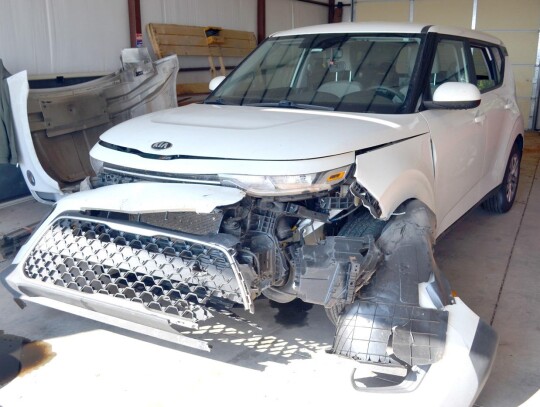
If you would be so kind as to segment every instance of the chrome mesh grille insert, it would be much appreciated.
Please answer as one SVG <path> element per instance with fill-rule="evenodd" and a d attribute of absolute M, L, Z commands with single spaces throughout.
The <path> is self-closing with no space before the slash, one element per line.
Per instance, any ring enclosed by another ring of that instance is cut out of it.
<path fill-rule="evenodd" d="M 231 307 L 235 303 L 242 303 L 242 298 L 235 274 L 227 257 L 221 250 L 196 242 L 162 236 L 156 237 L 130 233 L 110 227 L 104 222 L 65 218 L 59 218 L 52 224 L 31 253 L 24 265 L 25 276 L 47 283 L 90 294 L 99 293 L 142 304 L 150 309 L 190 319 L 194 322 L 207 319 L 212 316 L 208 309 Z"/>
<path fill-rule="evenodd" d="M 175 230 L 190 234 L 203 235 L 215 234 L 219 232 L 220 226 L 224 214 L 220 211 L 216 211 L 212 213 L 176 212 L 158 213 L 151 213 L 138 215 L 130 215 L 130 219 L 134 220 L 138 218 L 140 222 L 146 223 L 157 227 L 171 230 Z"/>

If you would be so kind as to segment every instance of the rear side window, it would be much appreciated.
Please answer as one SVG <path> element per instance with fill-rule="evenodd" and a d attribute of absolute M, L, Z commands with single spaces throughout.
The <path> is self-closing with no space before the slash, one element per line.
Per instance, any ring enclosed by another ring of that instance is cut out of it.
<path fill-rule="evenodd" d="M 498 49 L 485 46 L 476 45 L 472 44 L 471 49 L 472 57 L 475 73 L 476 85 L 482 93 L 490 90 L 499 86 L 502 80 L 502 60 Z"/>

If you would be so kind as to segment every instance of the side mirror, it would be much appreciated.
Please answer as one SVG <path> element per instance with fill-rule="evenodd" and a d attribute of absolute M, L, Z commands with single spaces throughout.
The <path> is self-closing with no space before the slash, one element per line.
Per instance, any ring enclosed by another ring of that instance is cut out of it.
<path fill-rule="evenodd" d="M 218 76 L 214 78 L 209 82 L 209 89 L 210 91 L 214 91 L 222 82 L 225 78 L 225 76 Z"/>
<path fill-rule="evenodd" d="M 476 108 L 480 105 L 481 99 L 481 95 L 479 89 L 474 85 L 469 83 L 455 82 L 448 82 L 439 86 L 435 91 L 433 95 L 433 101 L 424 101 L 424 106 L 428 109 L 451 109 L 460 110 Z"/>

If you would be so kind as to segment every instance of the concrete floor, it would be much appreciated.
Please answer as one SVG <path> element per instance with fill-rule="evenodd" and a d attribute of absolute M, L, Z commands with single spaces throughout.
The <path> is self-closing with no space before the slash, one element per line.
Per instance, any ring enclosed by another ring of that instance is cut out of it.
<path fill-rule="evenodd" d="M 215 348 L 210 354 L 181 347 L 32 304 L 23 310 L 18 309 L 4 288 L 0 286 L 0 330 L 38 342 L 33 352 L 23 360 L 23 370 L 13 381 L 0 382 L 0 406 L 93 406 L 97 405 L 174 406 L 188 402 L 196 402 L 200 405 L 290 405 L 321 405 L 325 403 L 362 403 L 362 395 L 351 389 L 349 379 L 354 363 L 324 353 L 333 340 L 333 330 L 321 307 L 315 306 L 293 317 L 272 307 L 267 300 L 256 301 L 257 312 L 252 320 L 260 325 L 261 330 L 237 323 L 216 323 L 201 328 L 195 335 L 210 341 Z M 493 216 L 477 208 L 456 224 L 436 245 L 436 257 L 440 267 L 448 276 L 455 291 L 477 313 L 496 328 L 501 338 L 494 369 L 476 405 L 490 407 L 528 405 L 540 406 L 540 278 L 540 180 L 540 135 L 531 132 L 527 138 L 518 198 L 512 210 L 507 215 Z M 45 209 L 34 202 L 20 207 L 0 210 L 0 234 L 10 221 L 18 224 L 40 216 Z M 18 341 L 22 339 L 4 335 L 4 340 Z M 8 261 L 0 264 L 0 272 L 7 267 Z"/>

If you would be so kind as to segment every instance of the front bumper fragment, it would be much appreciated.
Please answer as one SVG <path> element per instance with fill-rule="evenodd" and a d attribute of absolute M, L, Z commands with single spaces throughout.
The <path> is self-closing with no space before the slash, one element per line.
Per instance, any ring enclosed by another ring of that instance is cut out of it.
<path fill-rule="evenodd" d="M 377 243 L 385 255 L 369 285 L 363 289 L 358 300 L 345 308 L 339 320 L 333 346 L 333 353 L 361 362 L 353 379 L 353 386 L 364 393 L 361 399 L 385 405 L 394 405 L 466 406 L 472 405 L 488 377 L 495 355 L 498 340 L 495 331 L 485 323 L 457 297 L 451 296 L 448 282 L 436 264 L 433 254 L 433 235 L 434 215 L 424 206 L 412 200 L 405 208 L 405 213 L 389 222 L 383 231 Z M 396 374 L 405 370 L 408 374 Z"/>
<path fill-rule="evenodd" d="M 139 223 L 90 216 L 82 211 L 88 203 L 106 195 L 104 191 L 111 187 L 105 187 L 98 190 L 76 194 L 60 201 L 51 215 L 45 220 L 19 252 L 7 273 L 3 273 L 10 290 L 18 300 L 34 302 L 174 342 L 209 350 L 208 344 L 180 336 L 179 331 L 186 329 L 197 329 L 199 321 L 204 321 L 216 314 L 233 315 L 229 310 L 236 304 L 241 304 L 244 308 L 253 312 L 251 287 L 255 274 L 248 265 L 240 264 L 236 261 L 236 238 L 228 235 L 197 236 L 174 232 Z M 181 191 L 184 199 L 194 205 L 208 197 L 208 186 L 178 186 L 163 186 L 162 194 L 169 188 L 174 195 Z M 123 185 L 124 199 L 141 199 L 141 189 L 155 190 L 155 184 L 148 183 L 135 186 Z M 101 201 L 101 207 L 114 212 L 125 206 L 115 195 L 108 201 Z M 229 189 L 224 189 L 225 203 L 243 197 L 231 194 Z M 202 207 L 204 212 L 212 211 L 215 207 L 206 201 Z M 211 200 L 217 205 L 217 188 Z"/>
<path fill-rule="evenodd" d="M 463 303 L 460 298 L 455 298 L 455 304 L 444 307 L 448 314 L 448 326 L 444 351 L 439 360 L 431 365 L 420 365 L 409 367 L 407 374 L 399 376 L 392 372 L 393 368 L 363 363 L 358 364 L 351 377 L 353 387 L 360 393 L 359 398 L 364 404 L 391 405 L 409 406 L 414 407 L 427 405 L 437 407 L 472 406 L 487 380 L 495 358 L 498 339 L 496 332 Z"/>

